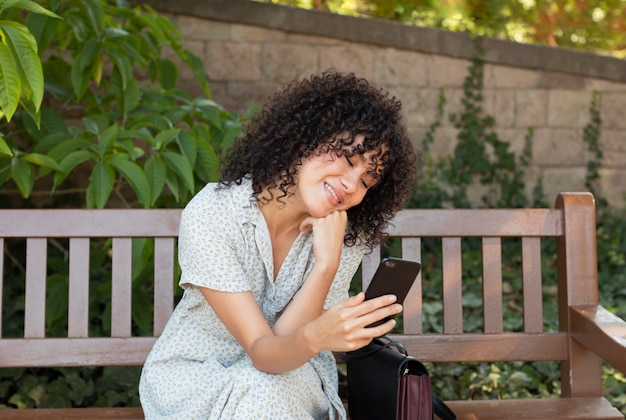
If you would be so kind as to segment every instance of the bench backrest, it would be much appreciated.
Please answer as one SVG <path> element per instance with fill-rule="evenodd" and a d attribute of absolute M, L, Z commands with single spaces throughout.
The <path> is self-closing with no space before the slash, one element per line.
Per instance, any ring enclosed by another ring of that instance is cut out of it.
<path fill-rule="evenodd" d="M 402 257 L 419 261 L 430 256 L 422 254 L 422 243 L 427 237 L 441 238 L 443 331 L 436 334 L 422 332 L 422 276 L 429 276 L 428 271 L 421 274 L 405 301 L 403 332 L 397 338 L 405 343 L 410 353 L 418 359 L 435 362 L 526 361 L 561 360 L 563 395 L 597 395 L 600 391 L 600 363 L 596 356 L 576 344 L 569 334 L 569 306 L 598 304 L 595 215 L 594 199 L 589 193 L 560 194 L 554 209 L 468 209 L 402 210 L 390 226 L 389 233 L 402 239 Z M 30 366 L 135 365 L 142 364 L 156 338 L 161 332 L 173 309 L 174 297 L 175 246 L 180 210 L 0 210 L 0 248 L 4 248 L 12 238 L 26 238 L 24 338 L 0 338 L 0 367 Z M 89 285 L 89 242 L 92 238 L 111 238 L 112 245 L 111 337 L 88 337 Z M 47 243 L 52 238 L 69 238 L 69 304 L 67 337 L 46 337 L 45 323 Z M 154 295 L 153 336 L 133 337 L 131 325 L 131 306 L 132 238 L 155 238 Z M 462 241 L 464 237 L 480 238 L 482 245 L 482 271 L 484 323 L 482 332 L 464 333 L 463 304 Z M 505 331 L 503 323 L 502 239 L 511 237 L 520 239 L 523 289 L 523 330 L 514 332 Z M 557 239 L 559 331 L 544 331 L 543 319 L 541 242 L 544 237 Z M 363 259 L 363 279 L 366 288 L 380 259 L 380 249 Z M 4 258 L 0 253 L 0 273 L 4 272 Z M 0 314 L 3 285 L 0 277 Z"/>

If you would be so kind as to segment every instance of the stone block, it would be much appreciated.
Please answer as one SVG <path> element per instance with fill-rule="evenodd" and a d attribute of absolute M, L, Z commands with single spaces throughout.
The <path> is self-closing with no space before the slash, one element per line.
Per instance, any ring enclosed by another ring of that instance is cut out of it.
<path fill-rule="evenodd" d="M 533 88 L 536 86 L 537 72 L 533 70 L 490 64 L 485 64 L 484 69 L 484 82 L 485 88 Z"/>
<path fill-rule="evenodd" d="M 515 119 L 515 107 L 516 103 L 515 98 L 515 91 L 511 90 L 485 90 L 483 93 L 484 96 L 483 107 L 485 114 L 492 116 L 495 120 L 495 124 L 500 127 L 510 127 L 514 125 Z"/>
<path fill-rule="evenodd" d="M 438 55 L 431 55 L 430 62 L 430 81 L 432 86 L 436 88 L 462 87 L 470 65 L 470 61 L 462 59 Z"/>
<path fill-rule="evenodd" d="M 621 83 L 607 80 L 592 78 L 588 78 L 586 82 L 586 88 L 591 91 L 595 90 L 599 92 L 607 92 L 626 91 L 626 83 Z"/>
<path fill-rule="evenodd" d="M 602 166 L 607 168 L 616 167 L 624 167 L 626 164 L 626 135 L 623 131 L 613 130 L 606 130 L 602 129 L 599 140 L 599 146 L 603 153 Z M 625 185 L 625 191 L 626 189 L 626 183 Z"/>
<path fill-rule="evenodd" d="M 560 89 L 579 90 L 584 89 L 586 85 L 586 81 L 585 77 L 571 74 L 545 71 L 539 71 L 537 77 L 537 87 L 544 89 Z"/>
<path fill-rule="evenodd" d="M 622 167 L 623 168 L 614 168 L 610 169 L 604 168 L 599 170 L 600 176 L 599 185 L 600 183 L 599 192 L 603 197 L 607 199 L 608 203 L 611 208 L 622 209 L 626 208 L 626 169 Z"/>
<path fill-rule="evenodd" d="M 323 71 L 331 68 L 338 71 L 345 72 L 352 72 L 369 80 L 376 82 L 374 75 L 374 49 L 356 44 L 345 44 L 334 46 L 330 46 L 320 51 L 320 70 Z"/>
<path fill-rule="evenodd" d="M 544 168 L 542 176 L 543 180 L 543 185 L 545 196 L 549 203 L 553 203 L 557 195 L 562 192 L 583 192 L 588 190 L 585 185 L 586 171 L 586 167 L 551 167 L 549 168 Z"/>
<path fill-rule="evenodd" d="M 555 128 L 560 127 L 567 128 L 571 128 L 575 127 L 582 128 L 590 121 L 589 108 L 591 101 L 592 94 L 588 91 L 562 90 L 551 90 L 548 94 L 548 126 Z"/>
<path fill-rule="evenodd" d="M 602 120 L 602 128 L 626 130 L 626 91 L 622 92 L 605 92 L 600 95 L 599 99 L 600 109 L 600 113 Z M 624 133 L 624 139 L 626 139 L 626 133 Z"/>
<path fill-rule="evenodd" d="M 518 127 L 543 127 L 547 124 L 548 102 L 548 94 L 543 90 L 532 89 L 526 90 L 517 90 L 515 93 L 515 120 L 514 125 Z"/>
<path fill-rule="evenodd" d="M 231 39 L 231 25 L 228 23 L 201 19 L 183 15 L 179 15 L 175 17 L 175 22 L 185 42 L 192 40 L 211 41 L 226 41 Z"/>
<path fill-rule="evenodd" d="M 319 46 L 340 45 L 344 42 L 340 40 L 335 38 L 314 35 L 295 33 L 287 33 L 286 42 L 296 44 L 306 44 Z"/>
<path fill-rule="evenodd" d="M 277 43 L 269 43 L 264 45 L 262 56 L 263 66 L 262 72 L 264 79 L 272 82 L 287 83 L 293 80 L 306 78 L 320 71 L 318 67 L 319 60 L 317 47 L 308 45 L 287 44 Z"/>
<path fill-rule="evenodd" d="M 391 48 L 386 48 L 377 50 L 374 66 L 374 77 L 377 83 L 386 84 L 393 84 L 405 86 L 420 87 L 428 86 L 428 56 L 417 52 L 413 52 Z"/>
<path fill-rule="evenodd" d="M 586 147 L 582 139 L 582 131 L 575 129 L 565 129 L 539 128 L 534 131 L 533 145 L 532 149 L 533 163 L 537 165 L 548 166 L 575 166 L 586 165 L 585 154 Z"/>
<path fill-rule="evenodd" d="M 454 155 L 454 151 L 458 142 L 458 137 L 457 139 L 458 132 L 455 128 L 449 127 L 441 127 L 435 132 L 434 136 L 435 140 L 429 147 L 429 154 L 431 155 L 437 160 Z M 424 136 L 423 136 L 418 140 L 421 148 Z"/>
<path fill-rule="evenodd" d="M 447 88 L 443 90 L 443 93 L 446 101 L 444 107 L 444 116 L 441 122 L 442 126 L 450 126 L 454 124 L 450 120 L 451 115 L 455 115 L 459 118 L 464 109 L 461 100 L 464 93 L 462 89 L 458 88 Z M 436 110 L 437 103 L 433 104 L 433 106 Z"/>
<path fill-rule="evenodd" d="M 209 78 L 214 80 L 233 81 L 252 81 L 261 79 L 261 45 L 231 42 L 210 42 L 207 46 L 207 53 L 204 61 Z"/>
<path fill-rule="evenodd" d="M 233 24 L 231 30 L 231 40 L 239 42 L 261 43 L 268 42 L 284 42 L 288 34 L 282 31 L 266 28 L 255 26 Z"/>
<path fill-rule="evenodd" d="M 436 109 L 437 93 L 430 89 L 411 88 L 400 86 L 393 86 L 391 87 L 384 87 L 389 90 L 390 95 L 397 97 L 400 101 L 402 105 L 402 112 L 405 118 L 407 125 L 418 127 L 427 127 L 434 122 L 436 114 Z"/>

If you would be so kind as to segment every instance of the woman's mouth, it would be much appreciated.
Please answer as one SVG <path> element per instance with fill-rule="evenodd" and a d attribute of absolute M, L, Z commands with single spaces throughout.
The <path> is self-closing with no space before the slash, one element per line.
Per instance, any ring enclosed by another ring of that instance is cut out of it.
<path fill-rule="evenodd" d="M 330 194 L 339 205 L 341 202 L 341 201 L 336 193 L 333 188 L 329 185 L 325 183 L 324 186 L 325 188 Z"/>

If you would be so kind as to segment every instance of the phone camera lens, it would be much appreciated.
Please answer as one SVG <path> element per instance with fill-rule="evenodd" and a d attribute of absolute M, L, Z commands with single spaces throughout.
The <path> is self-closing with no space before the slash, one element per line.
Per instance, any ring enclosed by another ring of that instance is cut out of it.
<path fill-rule="evenodd" d="M 394 268 L 396 264 L 394 261 L 387 260 L 386 262 L 385 260 L 385 266 L 389 268 Z"/>

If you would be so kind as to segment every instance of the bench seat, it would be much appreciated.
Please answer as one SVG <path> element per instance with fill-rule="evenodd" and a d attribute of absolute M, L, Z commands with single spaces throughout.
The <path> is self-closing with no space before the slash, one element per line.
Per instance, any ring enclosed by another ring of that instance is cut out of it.
<path fill-rule="evenodd" d="M 570 398 L 566 399 L 541 399 L 484 401 L 452 401 L 446 402 L 457 416 L 457 420 L 550 420 L 569 419 L 592 420 L 616 420 L 624 418 L 617 409 L 611 406 L 605 398 Z M 124 408 L 92 408 L 70 409 L 41 409 L 7 410 L 0 411 L 0 418 L 7 420 L 36 420 L 43 419 L 66 420 L 101 420 L 108 419 L 131 420 L 140 420 L 144 419 L 142 409 L 138 407 L 128 407 Z"/>

